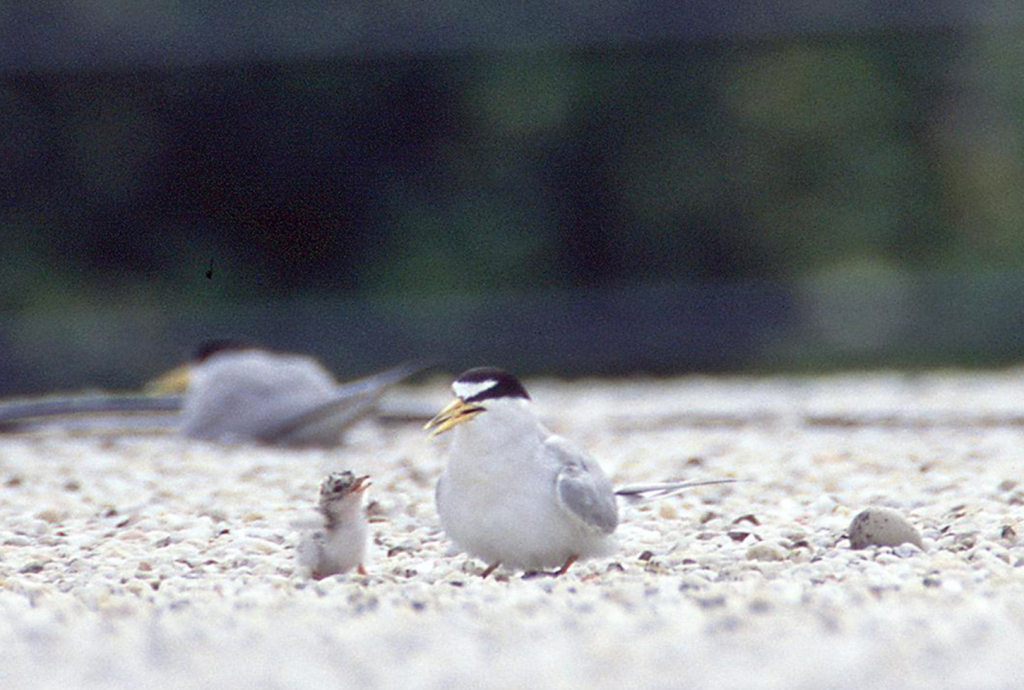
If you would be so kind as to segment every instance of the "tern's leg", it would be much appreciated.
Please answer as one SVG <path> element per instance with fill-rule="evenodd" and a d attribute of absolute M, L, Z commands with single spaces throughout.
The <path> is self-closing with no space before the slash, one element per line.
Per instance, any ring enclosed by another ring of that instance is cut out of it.
<path fill-rule="evenodd" d="M 500 566 L 500 562 L 495 562 L 486 568 L 481 575 L 482 579 L 486 579 L 490 575 Z"/>
<path fill-rule="evenodd" d="M 367 573 L 363 563 L 359 563 L 357 570 L 358 574 L 363 575 L 365 576 Z"/>
<path fill-rule="evenodd" d="M 575 563 L 578 558 L 578 555 L 570 555 L 567 559 L 561 568 L 557 571 L 553 573 L 553 577 L 558 577 L 566 574 L 570 567 Z"/>

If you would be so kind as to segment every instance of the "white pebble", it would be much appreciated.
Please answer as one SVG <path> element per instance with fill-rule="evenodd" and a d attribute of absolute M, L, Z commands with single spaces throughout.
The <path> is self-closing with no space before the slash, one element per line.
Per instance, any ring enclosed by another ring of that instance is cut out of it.
<path fill-rule="evenodd" d="M 747 560 L 770 561 L 780 561 L 784 560 L 786 556 L 785 552 L 781 546 L 768 542 L 761 542 L 750 547 L 746 553 Z"/>

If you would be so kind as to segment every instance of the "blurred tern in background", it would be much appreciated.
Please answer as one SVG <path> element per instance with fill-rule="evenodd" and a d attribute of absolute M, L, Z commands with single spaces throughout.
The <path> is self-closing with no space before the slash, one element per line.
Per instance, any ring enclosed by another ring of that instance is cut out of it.
<path fill-rule="evenodd" d="M 184 437 L 238 443 L 260 443 L 269 445 L 334 447 L 340 443 L 344 432 L 361 419 L 375 412 L 381 395 L 397 383 L 424 368 L 416 365 L 403 365 L 341 385 L 315 358 L 294 354 L 273 352 L 235 341 L 213 341 L 200 346 L 193 361 L 162 376 L 146 388 L 156 395 L 122 395 L 104 394 L 63 398 L 53 397 L 0 404 L 0 430 L 19 432 L 50 428 L 127 433 L 176 432 Z"/>
<path fill-rule="evenodd" d="M 250 347 L 222 347 L 205 354 L 191 369 L 181 414 L 180 433 L 189 438 L 235 442 L 253 441 L 271 445 L 328 447 L 338 445 L 345 430 L 374 410 L 378 400 L 387 389 L 417 371 L 419 367 L 404 365 L 339 386 L 331 373 L 313 358 L 289 353 L 278 353 Z"/>

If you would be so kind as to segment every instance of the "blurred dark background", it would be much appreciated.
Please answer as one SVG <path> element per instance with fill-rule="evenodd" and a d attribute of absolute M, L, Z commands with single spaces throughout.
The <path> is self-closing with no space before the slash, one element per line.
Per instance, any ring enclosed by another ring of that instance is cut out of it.
<path fill-rule="evenodd" d="M 95 387 L 133 387 L 181 359 L 204 337 L 241 337 L 318 355 L 343 376 L 418 357 L 440 358 L 452 371 L 487 362 L 525 373 L 606 374 L 805 370 L 859 367 L 995 366 L 1019 361 L 1024 314 L 1024 9 L 1013 3 L 710 3 L 528 3 L 512 8 L 453 2 L 302 2 L 94 2 L 6 3 L 0 15 L 0 394 Z"/>

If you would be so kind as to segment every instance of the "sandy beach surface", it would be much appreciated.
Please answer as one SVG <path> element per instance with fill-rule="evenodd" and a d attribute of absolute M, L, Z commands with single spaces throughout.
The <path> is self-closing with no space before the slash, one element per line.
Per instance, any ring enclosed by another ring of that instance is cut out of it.
<path fill-rule="evenodd" d="M 740 478 L 750 482 L 706 487 L 639 505 L 622 505 L 616 555 L 579 564 L 561 579 L 503 571 L 481 580 L 483 564 L 453 550 L 440 529 L 432 497 L 446 440 L 428 441 L 418 425 L 363 424 L 335 451 L 290 451 L 200 443 L 165 437 L 86 437 L 58 433 L 0 439 L 0 688 L 567 688 L 1020 688 L 1024 679 L 1024 372 L 878 374 L 813 377 L 526 381 L 545 422 L 595 455 L 616 485 L 664 479 Z M 368 571 L 310 581 L 295 566 L 296 522 L 309 517 L 321 477 L 338 468 L 370 473 Z M 924 544 L 852 550 L 845 533 L 853 516 L 868 505 L 895 508 L 919 530 Z M 399 392 L 439 409 L 449 398 L 446 379 Z"/>

